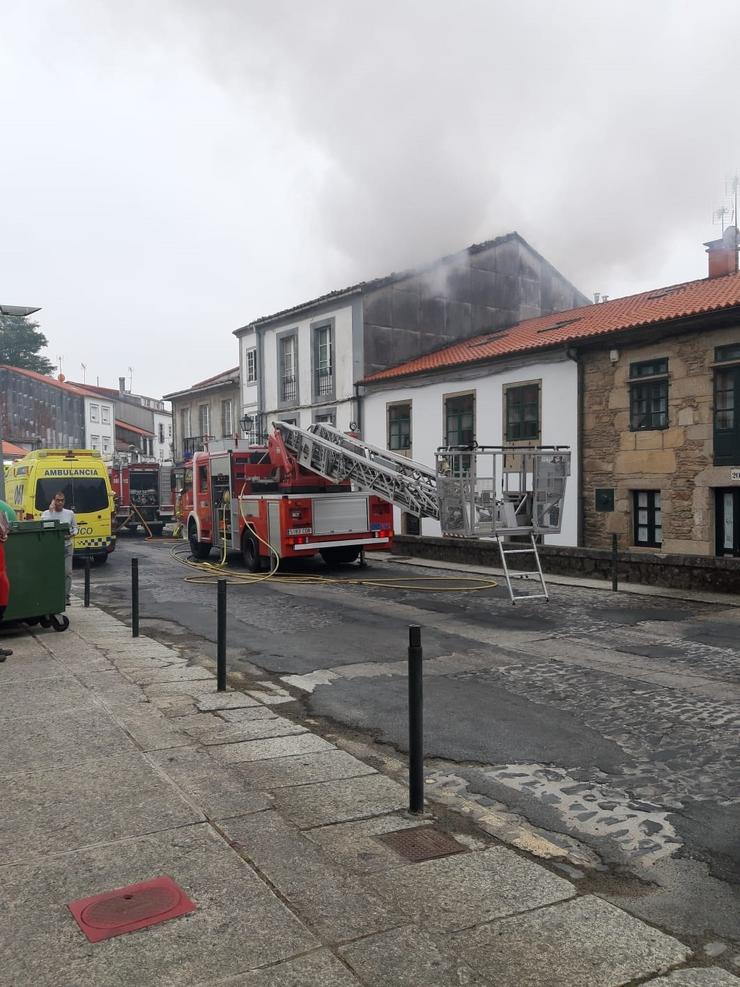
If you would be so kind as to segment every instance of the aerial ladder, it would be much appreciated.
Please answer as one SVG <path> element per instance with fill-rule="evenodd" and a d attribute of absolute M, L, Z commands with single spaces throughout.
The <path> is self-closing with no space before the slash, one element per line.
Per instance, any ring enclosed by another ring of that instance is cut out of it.
<path fill-rule="evenodd" d="M 435 469 L 337 430 L 326 423 L 315 423 L 307 429 L 276 420 L 273 424 L 288 449 L 300 465 L 333 482 L 351 481 L 357 488 L 378 495 L 414 516 L 438 519 L 444 536 L 496 539 L 511 602 L 550 598 L 538 554 L 538 537 L 560 532 L 566 480 L 570 472 L 570 449 L 565 446 L 441 446 L 436 452 Z M 509 567 L 510 556 L 532 555 L 535 570 L 523 570 Z M 514 579 L 532 579 L 539 583 L 539 592 L 527 594 L 515 592 Z"/>

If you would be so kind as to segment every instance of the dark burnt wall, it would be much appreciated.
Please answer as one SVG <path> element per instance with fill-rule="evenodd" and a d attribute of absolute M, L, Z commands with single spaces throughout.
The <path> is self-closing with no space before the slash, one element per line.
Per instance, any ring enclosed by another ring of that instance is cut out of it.
<path fill-rule="evenodd" d="M 424 272 L 367 291 L 363 298 L 364 348 L 364 371 L 366 375 L 483 332 L 508 326 L 525 319 L 586 304 L 588 300 L 556 270 L 526 244 L 519 236 L 515 234 L 481 247 L 475 247 L 441 260 Z"/>

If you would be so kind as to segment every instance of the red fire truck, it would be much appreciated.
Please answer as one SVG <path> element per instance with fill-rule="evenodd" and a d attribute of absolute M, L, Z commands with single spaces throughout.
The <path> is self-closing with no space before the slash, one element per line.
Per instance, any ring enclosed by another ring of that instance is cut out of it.
<path fill-rule="evenodd" d="M 268 545 L 282 558 L 312 557 L 318 552 L 329 566 L 351 563 L 357 559 L 361 550 L 390 550 L 393 534 L 393 517 L 390 503 L 372 494 L 352 491 L 349 481 L 333 482 L 300 465 L 286 447 L 280 432 L 276 430 L 265 445 L 220 452 L 196 452 L 192 458 L 193 507 L 187 519 L 187 534 L 193 556 L 206 559 L 213 548 L 240 551 L 247 570 L 258 572 L 273 559 Z"/>
<path fill-rule="evenodd" d="M 116 505 L 114 525 L 119 534 L 127 531 L 134 533 L 140 524 L 153 535 L 157 536 L 161 535 L 164 525 L 174 521 L 174 508 L 172 501 L 170 479 L 171 468 L 157 463 L 133 463 L 109 468 L 109 474 Z"/>

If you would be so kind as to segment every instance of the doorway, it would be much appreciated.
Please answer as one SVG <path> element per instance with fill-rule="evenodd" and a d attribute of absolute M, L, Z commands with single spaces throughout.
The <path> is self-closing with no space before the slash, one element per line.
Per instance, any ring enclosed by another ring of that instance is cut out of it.
<path fill-rule="evenodd" d="M 721 556 L 740 557 L 740 487 L 720 489 L 715 490 L 716 546 L 716 555 Z"/>

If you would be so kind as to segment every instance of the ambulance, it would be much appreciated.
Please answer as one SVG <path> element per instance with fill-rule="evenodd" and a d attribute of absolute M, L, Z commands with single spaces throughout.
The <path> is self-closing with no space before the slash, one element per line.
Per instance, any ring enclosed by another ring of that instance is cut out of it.
<path fill-rule="evenodd" d="M 20 519 L 31 520 L 40 518 L 42 513 L 48 509 L 55 494 L 61 490 L 65 496 L 65 507 L 74 510 L 79 532 L 74 538 L 74 558 L 90 558 L 97 564 L 104 563 L 115 548 L 115 536 L 112 532 L 114 501 L 107 468 L 98 452 L 91 450 L 40 449 L 29 453 L 11 465 L 6 474 L 6 497 Z"/>

